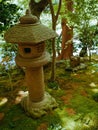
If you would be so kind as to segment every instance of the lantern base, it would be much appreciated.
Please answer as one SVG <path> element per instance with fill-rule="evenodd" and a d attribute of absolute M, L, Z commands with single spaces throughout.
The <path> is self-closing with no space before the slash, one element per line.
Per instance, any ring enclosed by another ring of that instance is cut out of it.
<path fill-rule="evenodd" d="M 55 100 L 51 95 L 46 92 L 45 91 L 44 99 L 42 101 L 38 102 L 34 102 L 30 101 L 28 96 L 24 97 L 21 103 L 22 106 L 26 112 L 28 116 L 30 116 L 34 118 L 38 118 L 46 114 L 48 110 L 51 110 L 57 107 L 58 105 Z"/>

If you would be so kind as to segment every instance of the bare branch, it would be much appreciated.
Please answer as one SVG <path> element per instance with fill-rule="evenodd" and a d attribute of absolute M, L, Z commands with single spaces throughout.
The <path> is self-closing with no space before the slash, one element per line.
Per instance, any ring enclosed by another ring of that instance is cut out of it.
<path fill-rule="evenodd" d="M 57 20 L 60 12 L 62 0 L 59 0 L 59 4 L 58 9 L 56 15 L 56 22 Z"/>
<path fill-rule="evenodd" d="M 54 16 L 55 18 L 54 10 L 52 2 L 52 0 L 48 0 L 50 7 L 50 9 L 52 17 L 52 21 L 54 22 Z"/>

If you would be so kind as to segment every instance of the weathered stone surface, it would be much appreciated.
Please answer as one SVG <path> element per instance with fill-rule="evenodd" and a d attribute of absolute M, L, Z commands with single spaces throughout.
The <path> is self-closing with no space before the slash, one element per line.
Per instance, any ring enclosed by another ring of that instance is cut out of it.
<path fill-rule="evenodd" d="M 27 95 L 25 98 L 24 97 L 21 103 L 22 106 L 28 115 L 34 118 L 38 118 L 46 114 L 49 109 L 49 111 L 52 110 L 54 107 L 55 109 L 58 105 L 55 100 L 51 95 L 46 92 L 45 91 L 44 98 L 42 101 L 38 102 L 32 102 Z"/>
<path fill-rule="evenodd" d="M 15 60 L 17 64 L 18 65 L 22 67 L 37 67 L 45 65 L 46 63 L 50 61 L 50 57 L 49 53 L 45 52 L 44 52 L 42 56 L 35 58 L 23 58 L 19 55 L 16 56 Z"/>

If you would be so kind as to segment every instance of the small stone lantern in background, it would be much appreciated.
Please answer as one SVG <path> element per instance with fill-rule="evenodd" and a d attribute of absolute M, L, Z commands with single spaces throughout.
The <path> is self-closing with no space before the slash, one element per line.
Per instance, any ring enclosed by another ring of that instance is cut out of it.
<path fill-rule="evenodd" d="M 45 51 L 45 41 L 49 39 L 51 39 L 57 36 L 57 34 L 52 30 L 41 24 L 37 18 L 37 17 L 32 15 L 28 9 L 26 12 L 26 15 L 20 18 L 20 23 L 14 26 L 8 30 L 5 34 L 5 40 L 10 43 L 14 43 L 18 44 L 18 54 L 16 57 L 16 64 L 20 66 L 21 67 L 25 67 L 26 69 L 25 73 L 26 79 L 27 84 L 29 93 L 28 96 L 24 97 L 22 101 L 21 100 L 21 104 L 25 110 L 28 114 L 29 115 L 33 117 L 39 117 L 47 113 L 47 110 L 57 107 L 57 104 L 54 98 L 45 91 L 44 77 L 43 70 L 43 65 L 47 63 L 48 62 L 50 58 L 49 54 Z"/>

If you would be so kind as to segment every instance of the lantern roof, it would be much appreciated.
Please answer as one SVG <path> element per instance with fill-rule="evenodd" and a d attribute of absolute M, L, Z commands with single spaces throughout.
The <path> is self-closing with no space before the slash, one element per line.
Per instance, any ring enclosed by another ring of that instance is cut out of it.
<path fill-rule="evenodd" d="M 7 42 L 12 43 L 21 43 L 34 44 L 39 43 L 45 41 L 49 39 L 51 39 L 57 36 L 57 34 L 51 29 L 50 29 L 44 25 L 40 23 L 37 17 L 31 14 L 29 10 L 27 10 L 26 13 L 27 14 L 23 16 L 19 19 L 20 23 L 14 26 L 9 29 L 8 30 L 5 34 L 4 37 Z"/>

